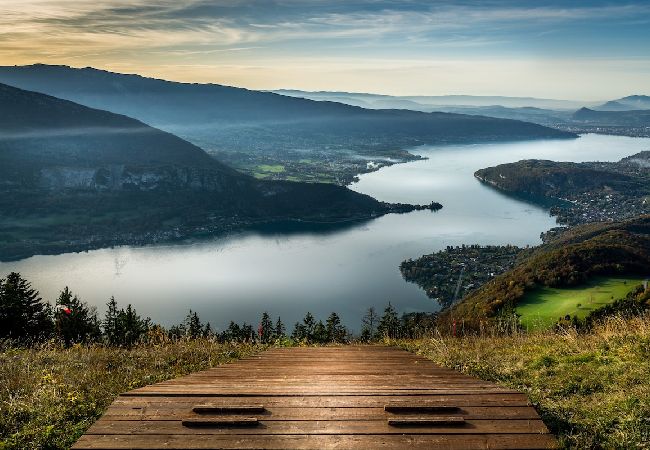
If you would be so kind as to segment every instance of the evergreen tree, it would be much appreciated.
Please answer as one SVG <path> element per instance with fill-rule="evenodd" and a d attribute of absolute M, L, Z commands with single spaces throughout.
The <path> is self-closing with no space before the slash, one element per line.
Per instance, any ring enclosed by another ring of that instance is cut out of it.
<path fill-rule="evenodd" d="M 252 325 L 244 323 L 242 324 L 241 331 L 241 337 L 242 337 L 241 341 L 246 342 L 251 342 L 255 341 L 255 331 Z"/>
<path fill-rule="evenodd" d="M 314 328 L 316 324 L 314 316 L 309 312 L 307 312 L 306 315 L 303 320 L 303 324 L 305 328 L 307 338 L 309 341 L 313 337 L 314 329 Z"/>
<path fill-rule="evenodd" d="M 87 304 L 83 302 L 66 287 L 57 298 L 54 319 L 55 335 L 63 340 L 65 346 L 70 346 L 76 343 L 84 343 L 96 341 L 100 338 L 101 332 L 99 322 L 94 308 L 89 308 Z"/>
<path fill-rule="evenodd" d="M 120 325 L 122 328 L 121 332 L 123 333 L 123 345 L 127 347 L 131 347 L 140 341 L 141 341 L 142 337 L 146 335 L 149 327 L 149 320 L 147 319 L 143 320 L 137 313 L 130 303 L 128 304 L 127 309 L 120 312 Z"/>
<path fill-rule="evenodd" d="M 0 338 L 11 339 L 25 344 L 44 340 L 51 336 L 53 329 L 51 306 L 42 300 L 38 293 L 27 280 L 23 279 L 19 273 L 13 272 L 4 279 L 0 279 Z"/>
<path fill-rule="evenodd" d="M 296 323 L 292 335 L 292 339 L 299 341 L 313 342 L 314 338 L 314 330 L 316 323 L 314 316 L 309 312 L 307 312 L 304 318 L 302 323 Z"/>
<path fill-rule="evenodd" d="M 107 311 L 103 322 L 104 332 L 108 344 L 114 346 L 119 346 L 130 347 L 141 341 L 145 338 L 150 327 L 150 319 L 142 319 L 130 303 L 126 309 L 117 309 L 117 304 L 113 296 L 107 305 Z"/>
<path fill-rule="evenodd" d="M 274 338 L 274 329 L 272 321 L 268 313 L 264 312 L 261 319 L 260 326 L 260 341 L 265 344 L 272 343 Z"/>
<path fill-rule="evenodd" d="M 210 338 L 214 336 L 214 332 L 213 331 L 210 323 L 209 322 L 204 326 L 203 336 L 207 338 Z"/>
<path fill-rule="evenodd" d="M 364 341 L 369 341 L 373 340 L 376 336 L 376 331 L 379 319 L 374 307 L 370 307 L 367 311 L 362 320 L 362 326 L 361 339 Z"/>
<path fill-rule="evenodd" d="M 107 343 L 111 346 L 117 346 L 121 345 L 119 333 L 118 314 L 117 304 L 115 298 L 112 296 L 110 300 L 107 304 L 107 310 L 102 324 Z"/>
<path fill-rule="evenodd" d="M 340 343 L 345 342 L 347 333 L 346 329 L 341 323 L 340 317 L 334 312 L 332 312 L 326 321 L 327 342 L 333 342 Z"/>
<path fill-rule="evenodd" d="M 329 342 L 327 329 L 323 322 L 319 320 L 314 326 L 312 334 L 309 339 L 309 342 L 318 343 L 325 343 Z"/>
<path fill-rule="evenodd" d="M 398 317 L 397 312 L 390 302 L 389 302 L 387 306 L 384 311 L 384 315 L 382 316 L 378 325 L 377 331 L 379 335 L 384 337 L 391 338 L 398 338 L 400 335 L 400 321 Z"/>
<path fill-rule="evenodd" d="M 299 323 L 301 322 L 296 322 L 294 326 L 294 328 L 291 337 L 294 341 L 303 341 L 307 340 L 308 336 L 307 331 L 304 325 L 305 324 Z"/>
<path fill-rule="evenodd" d="M 231 320 L 228 327 L 222 334 L 222 341 L 227 342 L 236 342 L 241 341 L 241 330 L 238 324 Z"/>
<path fill-rule="evenodd" d="M 274 334 L 274 338 L 277 339 L 282 339 L 286 337 L 286 329 L 280 317 L 278 317 L 275 327 Z"/>
<path fill-rule="evenodd" d="M 202 336 L 204 332 L 204 328 L 197 313 L 190 310 L 184 321 L 183 325 L 184 325 L 185 336 L 192 339 L 196 339 Z"/>

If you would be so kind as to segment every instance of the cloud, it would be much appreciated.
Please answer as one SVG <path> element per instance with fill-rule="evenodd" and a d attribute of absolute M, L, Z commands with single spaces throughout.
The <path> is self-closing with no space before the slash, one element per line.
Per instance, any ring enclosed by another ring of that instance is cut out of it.
<path fill-rule="evenodd" d="M 647 2 L 605 3 L 600 0 L 573 2 L 550 0 L 543 3 L 530 0 L 440 0 L 435 2 L 407 0 L 5 0 L 0 0 L 0 64 L 19 64 L 36 62 L 93 65 L 115 70 L 126 68 L 131 71 L 163 76 L 173 74 L 186 80 L 207 79 L 253 86 L 253 73 L 258 81 L 266 70 L 271 84 L 284 77 L 286 84 L 311 75 L 310 66 L 334 71 L 351 59 L 372 70 L 356 69 L 384 81 L 390 70 L 372 64 L 371 60 L 400 61 L 412 60 L 424 63 L 454 59 L 465 62 L 488 57 L 496 60 L 509 57 L 531 62 L 560 55 L 579 59 L 596 54 L 612 59 L 634 55 L 642 60 L 650 57 L 650 6 Z M 317 62 L 326 59 L 338 62 L 324 67 Z M 241 84 L 234 79 L 237 73 L 243 76 Z M 245 72 L 232 67 L 250 67 Z M 291 72 L 281 65 L 289 64 Z"/>

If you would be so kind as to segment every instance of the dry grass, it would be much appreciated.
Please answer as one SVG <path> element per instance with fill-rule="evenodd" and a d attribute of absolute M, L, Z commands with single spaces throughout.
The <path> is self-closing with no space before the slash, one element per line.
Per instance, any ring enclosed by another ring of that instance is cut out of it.
<path fill-rule="evenodd" d="M 0 449 L 67 449 L 102 413 L 118 394 L 127 390 L 187 374 L 249 355 L 260 350 L 260 346 L 241 344 L 220 344 L 207 340 L 197 340 L 128 349 L 96 347 L 79 347 L 64 349 L 53 346 L 36 349 L 0 349 Z"/>
<path fill-rule="evenodd" d="M 527 334 L 523 333 L 504 336 L 493 335 L 460 338 L 442 337 L 412 341 L 397 341 L 396 344 L 421 354 L 439 364 L 527 393 L 551 431 L 557 435 L 565 448 L 595 448 L 650 449 L 650 314 L 643 317 L 629 319 L 611 318 L 584 334 L 571 329 L 557 332 L 551 331 Z"/>

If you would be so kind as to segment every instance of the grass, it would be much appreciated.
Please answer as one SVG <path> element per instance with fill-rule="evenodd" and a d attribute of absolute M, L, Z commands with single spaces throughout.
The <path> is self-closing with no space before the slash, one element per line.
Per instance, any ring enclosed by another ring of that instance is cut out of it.
<path fill-rule="evenodd" d="M 257 170 L 260 172 L 271 173 L 281 173 L 285 171 L 285 166 L 280 164 L 273 165 L 269 165 L 263 164 L 257 166 Z"/>
<path fill-rule="evenodd" d="M 524 392 L 528 395 L 550 430 L 557 435 L 563 448 L 588 449 L 592 448 L 633 449 L 650 449 L 650 315 L 631 319 L 613 318 L 595 326 L 589 333 L 579 333 L 572 329 L 561 331 L 544 331 L 503 336 L 493 335 L 459 338 L 441 337 L 411 341 L 398 341 L 394 343 L 424 356 L 441 365 Z"/>
<path fill-rule="evenodd" d="M 119 393 L 149 384 L 180 376 L 240 358 L 261 350 L 261 346 L 242 344 L 220 344 L 207 340 L 195 340 L 125 349 L 97 347 L 76 347 L 64 349 L 53 346 L 36 349 L 0 349 L 0 449 L 68 449 L 102 413 Z"/>
<path fill-rule="evenodd" d="M 587 284 L 581 286 L 568 288 L 552 288 L 546 287 L 537 289 L 526 294 L 516 307 L 516 312 L 520 317 L 520 321 L 523 327 L 530 330 L 544 329 L 552 327 L 559 319 L 568 316 L 584 319 L 589 313 L 626 296 L 632 290 L 642 282 L 642 278 L 613 278 L 599 277 L 593 279 Z"/>
<path fill-rule="evenodd" d="M 587 333 L 572 329 L 557 331 L 520 332 L 508 335 L 490 334 L 460 338 L 440 336 L 416 340 L 386 341 L 422 355 L 443 366 L 525 392 L 529 397 L 551 431 L 556 434 L 564 448 L 650 449 L 650 314 L 632 318 L 614 317 L 596 325 Z M 243 357 L 262 350 L 262 346 L 239 344 L 220 344 L 204 339 L 138 347 L 131 350 L 99 347 L 74 347 L 70 349 L 48 346 L 38 349 L 0 349 L 0 449 L 67 449 L 102 413 L 118 394 L 127 390 L 182 375 Z"/>

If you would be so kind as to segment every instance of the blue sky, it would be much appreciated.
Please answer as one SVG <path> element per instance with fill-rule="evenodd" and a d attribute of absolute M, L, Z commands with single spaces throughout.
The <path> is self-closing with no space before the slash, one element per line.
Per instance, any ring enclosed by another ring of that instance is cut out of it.
<path fill-rule="evenodd" d="M 1 0 L 0 13 L 0 64 L 46 63 L 91 66 L 184 81 L 214 82 L 260 89 L 292 88 L 312 90 L 339 90 L 402 94 L 426 94 L 520 95 L 591 100 L 613 98 L 634 93 L 650 93 L 650 1 L 614 2 L 592 1 L 438 1 L 354 0 L 350 1 L 292 0 L 92 0 Z"/>

